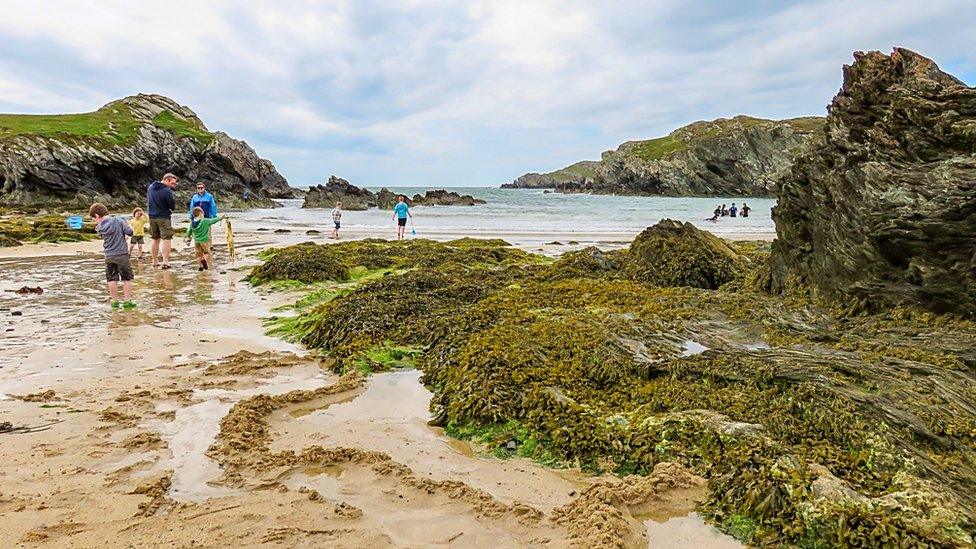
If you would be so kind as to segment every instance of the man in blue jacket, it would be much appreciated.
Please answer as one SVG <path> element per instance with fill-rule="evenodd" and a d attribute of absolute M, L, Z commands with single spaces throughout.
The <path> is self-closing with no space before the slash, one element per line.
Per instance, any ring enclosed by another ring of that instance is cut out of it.
<path fill-rule="evenodd" d="M 172 190 L 177 186 L 177 176 L 167 172 L 160 181 L 153 182 L 149 187 L 147 193 L 147 209 L 150 227 L 152 263 L 154 268 L 158 266 L 158 257 L 160 245 L 162 239 L 162 269 L 170 269 L 169 258 L 173 233 L 171 217 L 172 213 L 175 208 L 175 200 Z"/>
<path fill-rule="evenodd" d="M 200 207 L 204 213 L 204 218 L 212 219 L 218 217 L 217 205 L 213 195 L 206 191 L 205 183 L 199 182 L 196 187 L 197 193 L 193 195 L 189 203 L 189 217 L 192 222 L 193 217 L 192 212 L 195 207 Z"/>

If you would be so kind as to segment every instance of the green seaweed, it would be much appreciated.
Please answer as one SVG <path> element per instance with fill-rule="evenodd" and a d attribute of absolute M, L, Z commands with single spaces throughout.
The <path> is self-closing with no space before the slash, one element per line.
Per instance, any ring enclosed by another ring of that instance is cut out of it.
<path fill-rule="evenodd" d="M 72 229 L 67 226 L 65 217 L 58 215 L 7 215 L 0 219 L 0 247 L 18 246 L 24 243 L 35 243 L 48 242 L 52 243 L 89 241 L 97 238 L 94 226 L 90 221 L 84 222 L 81 229 Z"/>
<path fill-rule="evenodd" d="M 839 546 L 903 544 L 957 546 L 972 543 L 976 503 L 976 378 L 976 323 L 902 308 L 875 314 L 855 314 L 811 300 L 807 291 L 779 297 L 762 291 L 768 245 L 714 241 L 690 228 L 665 225 L 638 237 L 629 249 L 611 252 L 588 249 L 563 254 L 552 263 L 501 244 L 467 240 L 453 243 L 368 241 L 325 246 L 351 272 L 371 273 L 345 292 L 326 292 L 296 307 L 297 315 L 283 320 L 286 334 L 331 359 L 332 368 L 373 371 L 408 362 L 423 371 L 422 382 L 431 389 L 433 419 L 453 436 L 477 440 L 502 458 L 517 454 L 551 464 L 575 463 L 589 470 L 640 474 L 667 460 L 680 462 L 709 478 L 709 497 L 701 507 L 706 516 L 742 540 L 761 545 Z M 692 356 L 683 352 L 689 338 L 713 349 Z M 294 262 L 302 263 L 309 248 L 296 248 Z"/>

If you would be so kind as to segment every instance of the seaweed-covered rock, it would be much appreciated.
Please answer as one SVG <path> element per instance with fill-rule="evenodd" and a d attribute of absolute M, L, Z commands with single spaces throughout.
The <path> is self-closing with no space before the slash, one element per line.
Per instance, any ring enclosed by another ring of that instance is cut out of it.
<path fill-rule="evenodd" d="M 717 289 L 663 286 L 630 279 L 630 268 L 643 256 L 627 251 L 605 253 L 590 249 L 572 252 L 552 262 L 498 243 L 464 239 L 448 243 L 363 241 L 328 246 L 348 267 L 368 263 L 383 269 L 346 284 L 325 303 L 299 311 L 300 338 L 343 371 L 392 349 L 407 349 L 432 393 L 432 414 L 450 432 L 503 432 L 521 453 L 622 473 L 648 473 L 660 462 L 681 463 L 709 479 L 709 497 L 702 507 L 707 516 L 755 545 L 844 546 L 930 545 L 971 546 L 976 527 L 976 389 L 976 323 L 960 318 L 906 310 L 856 315 L 819 307 L 807 298 L 760 293 L 750 284 L 724 284 Z M 735 281 L 754 279 L 764 247 L 736 244 L 744 273 Z M 671 222 L 649 232 L 670 235 L 682 243 L 696 242 L 697 234 Z"/>
<path fill-rule="evenodd" d="M 771 287 L 781 292 L 797 282 L 811 287 L 817 295 L 848 305 L 871 309 L 909 304 L 934 311 L 976 315 L 976 140 L 976 89 L 941 71 L 933 61 L 900 47 L 890 55 L 874 52 L 855 54 L 855 63 L 845 67 L 843 86 L 830 105 L 826 127 L 783 181 L 778 203 L 773 212 L 778 237 L 772 251 Z"/>
<path fill-rule="evenodd" d="M 26 242 L 71 242 L 91 240 L 97 238 L 93 223 L 84 222 L 81 229 L 72 229 L 67 226 L 65 217 L 54 215 L 11 215 L 0 218 L 0 247 L 17 246 Z"/>
<path fill-rule="evenodd" d="M 708 289 L 716 289 L 723 284 L 732 281 L 742 270 L 743 259 L 725 242 L 708 232 L 699 230 L 691 224 L 666 219 L 642 232 L 630 245 L 626 262 L 626 270 L 634 279 L 649 284 L 661 286 L 689 286 Z"/>
<path fill-rule="evenodd" d="M 330 246 L 309 242 L 270 251 L 270 259 L 252 270 L 250 277 L 252 283 L 259 284 L 271 281 L 298 281 L 306 283 L 311 283 L 323 281 L 340 281 L 349 279 L 349 267 Z"/>
<path fill-rule="evenodd" d="M 598 277 L 619 278 L 624 276 L 622 269 L 622 254 L 618 252 L 605 252 L 594 246 L 590 246 L 579 250 L 563 253 L 550 265 L 538 274 L 540 278 L 551 279 L 585 277 Z"/>
<path fill-rule="evenodd" d="M 332 174 L 325 185 L 316 185 L 309 188 L 303 203 L 303 208 L 334 208 L 337 202 L 343 201 L 343 209 L 355 211 L 361 211 L 376 206 L 376 199 L 372 192 L 364 188 L 360 188 Z"/>

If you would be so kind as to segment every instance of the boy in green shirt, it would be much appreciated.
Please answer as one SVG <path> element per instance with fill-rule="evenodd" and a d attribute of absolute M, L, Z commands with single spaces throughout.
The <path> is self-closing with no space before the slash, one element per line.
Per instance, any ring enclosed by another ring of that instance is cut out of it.
<path fill-rule="evenodd" d="M 201 271 L 208 269 L 213 262 L 211 251 L 211 226 L 223 220 L 224 216 L 213 218 L 205 218 L 203 210 L 199 207 L 195 207 L 192 212 L 193 214 L 193 220 L 187 230 L 186 237 L 187 245 L 192 237 L 195 243 L 195 253 L 199 266 L 198 270 Z"/>

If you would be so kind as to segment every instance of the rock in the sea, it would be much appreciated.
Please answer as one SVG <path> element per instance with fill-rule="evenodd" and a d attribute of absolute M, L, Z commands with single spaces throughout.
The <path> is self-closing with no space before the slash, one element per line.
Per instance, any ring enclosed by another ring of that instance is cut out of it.
<path fill-rule="evenodd" d="M 316 185 L 311 187 L 306 194 L 303 208 L 334 208 L 337 201 L 342 201 L 344 210 L 362 211 L 376 206 L 376 199 L 372 192 L 364 188 L 360 188 L 341 178 L 332 174 L 325 185 Z"/>
<path fill-rule="evenodd" d="M 376 195 L 376 200 L 377 206 L 381 209 L 392 210 L 394 206 L 397 202 L 400 195 L 391 191 L 384 186 Z M 411 205 L 409 198 L 405 200 Z"/>
<path fill-rule="evenodd" d="M 795 282 L 808 286 L 819 296 L 868 309 L 910 305 L 938 312 L 954 312 L 970 316 L 976 315 L 976 94 L 976 89 L 941 71 L 934 62 L 914 52 L 898 48 L 890 56 L 880 52 L 856 53 L 854 64 L 845 67 L 843 85 L 830 106 L 826 126 L 782 183 L 778 204 L 773 213 L 778 236 L 772 247 L 771 284 L 774 290 L 785 290 Z"/>
<path fill-rule="evenodd" d="M 688 196 L 772 196 L 775 192 L 774 183 L 789 167 L 810 136 L 822 127 L 823 117 L 807 117 L 782 120 L 769 120 L 737 115 L 733 118 L 696 122 L 678 129 L 667 136 L 651 140 L 626 142 L 613 151 L 604 152 L 600 161 L 582 161 L 557 171 L 544 174 L 532 173 L 523 176 L 502 188 L 552 188 L 560 192 L 587 192 L 603 194 Z"/>
<path fill-rule="evenodd" d="M 424 195 L 416 194 L 411 198 L 405 195 L 403 195 L 408 205 L 413 206 L 448 206 L 459 205 L 470 206 L 487 203 L 483 199 L 444 190 L 427 190 Z M 400 194 L 395 193 L 384 187 L 375 196 L 376 205 L 381 209 L 391 210 L 397 202 Z"/>
<path fill-rule="evenodd" d="M 415 194 L 411 201 L 413 205 L 434 206 L 448 206 L 457 205 L 472 206 L 482 204 L 487 204 L 485 200 L 468 195 L 461 195 L 456 192 L 451 192 L 442 189 L 438 190 L 427 190 L 424 195 Z"/>
<path fill-rule="evenodd" d="M 260 158 L 250 146 L 221 132 L 210 132 L 192 110 L 162 96 L 140 94 L 112 102 L 92 113 L 60 115 L 0 115 L 0 205 L 22 207 L 86 208 L 96 200 L 113 207 L 144 206 L 146 187 L 167 172 L 178 174 L 184 189 L 198 181 L 204 181 L 222 206 L 244 205 L 242 199 L 245 189 L 251 193 L 248 205 L 273 205 L 271 198 L 292 198 L 294 191 L 268 160 Z M 189 197 L 189 190 L 177 200 Z"/>
<path fill-rule="evenodd" d="M 698 229 L 691 224 L 665 219 L 655 225 L 644 230 L 631 244 L 625 262 L 625 267 L 630 277 L 641 282 L 658 286 L 688 286 L 707 289 L 715 289 L 732 280 L 742 271 L 744 259 L 723 241 L 710 233 Z"/>

